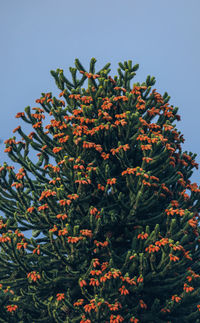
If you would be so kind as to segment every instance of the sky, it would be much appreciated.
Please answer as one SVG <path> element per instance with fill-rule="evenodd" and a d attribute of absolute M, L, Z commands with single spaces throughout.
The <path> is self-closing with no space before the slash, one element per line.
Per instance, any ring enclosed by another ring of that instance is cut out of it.
<path fill-rule="evenodd" d="M 196 161 L 200 164 L 200 147 L 199 143 L 200 133 L 199 121 L 200 117 L 199 83 L 200 67 L 200 43 L 199 39 L 200 27 L 200 0 L 170 0 L 166 1 L 156 0 L 145 0 L 141 1 L 131 0 L 72 1 L 62 0 L 9 0 L 5 1 L 1 0 L 0 5 L 0 114 L 0 139 L 3 141 L 13 136 L 12 130 L 20 124 L 18 119 L 14 118 L 17 112 L 23 112 L 26 106 L 36 107 L 35 99 L 39 98 L 42 92 L 52 92 L 55 96 L 58 92 L 49 71 L 62 67 L 65 75 L 69 77 L 69 67 L 74 65 L 74 58 L 78 58 L 87 69 L 91 57 L 97 58 L 97 69 L 103 67 L 107 62 L 111 62 L 111 75 L 117 75 L 118 62 L 126 60 L 132 60 L 134 64 L 139 63 L 140 67 L 135 78 L 136 83 L 145 81 L 147 75 L 155 76 L 156 80 L 154 87 L 162 94 L 166 91 L 171 97 L 170 104 L 178 107 L 181 121 L 177 123 L 177 129 L 184 134 L 185 142 L 182 149 L 197 153 Z M 12 163 L 4 152 L 4 144 L 0 143 L 0 166 L 5 161 L 12 166 Z M 200 184 L 200 170 L 196 170 L 191 180 Z M 28 134 L 33 130 L 22 123 Z"/>

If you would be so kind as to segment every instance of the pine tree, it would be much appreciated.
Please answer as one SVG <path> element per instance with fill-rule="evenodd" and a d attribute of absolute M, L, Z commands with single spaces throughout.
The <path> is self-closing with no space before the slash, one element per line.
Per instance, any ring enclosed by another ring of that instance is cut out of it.
<path fill-rule="evenodd" d="M 19 125 L 13 132 L 23 137 L 17 143 L 15 136 L 5 141 L 7 154 L 20 168 L 16 170 L 5 162 L 0 168 L 0 209 L 3 213 L 0 222 L 0 289 L 0 322 L 22 322 L 115 323 L 121 322 L 176 323 L 200 322 L 200 245 L 199 228 L 200 190 L 196 183 L 191 183 L 190 176 L 198 165 L 195 161 L 196 154 L 182 150 L 183 136 L 176 128 L 175 121 L 179 121 L 178 108 L 168 104 L 170 98 L 167 93 L 160 95 L 153 87 L 156 78 L 148 76 L 144 83 L 131 83 L 139 64 L 133 66 L 131 61 L 119 62 L 118 76 L 110 77 L 110 64 L 106 64 L 100 71 L 95 72 L 96 60 L 92 57 L 88 73 L 76 58 L 74 68 L 70 68 L 71 80 L 65 77 L 61 68 L 51 72 L 60 91 L 59 98 L 53 97 L 51 93 L 44 93 L 36 102 L 40 107 L 27 107 L 16 115 L 34 129 L 28 136 Z M 37 163 L 30 159 L 29 148 L 37 153 Z M 26 234 L 30 229 L 32 234 L 30 239 Z M 50 122 L 45 125 L 48 114 Z"/>

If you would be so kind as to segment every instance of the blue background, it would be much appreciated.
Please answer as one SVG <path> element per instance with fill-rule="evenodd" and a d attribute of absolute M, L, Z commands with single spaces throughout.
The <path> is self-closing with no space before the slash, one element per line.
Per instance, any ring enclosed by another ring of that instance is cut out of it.
<path fill-rule="evenodd" d="M 112 63 L 111 76 L 116 74 L 119 61 L 130 60 L 141 65 L 134 81 L 144 82 L 148 74 L 155 76 L 157 81 L 154 87 L 162 94 L 166 91 L 171 97 L 170 104 L 178 106 L 182 121 L 177 123 L 177 128 L 183 133 L 186 140 L 183 146 L 184 149 L 199 154 L 195 161 L 200 162 L 200 148 L 199 144 L 200 130 L 199 124 L 200 110 L 199 88 L 200 62 L 200 43 L 199 39 L 200 25 L 199 13 L 200 9 L 200 0 L 170 0 L 166 1 L 156 0 L 145 0 L 141 1 L 129 0 L 74 1 L 60 0 L 12 0 L 0 1 L 0 37 L 1 41 L 0 58 L 0 139 L 3 141 L 13 136 L 12 130 L 21 124 L 28 135 L 33 129 L 15 118 L 16 112 L 22 112 L 27 105 L 36 106 L 35 99 L 40 97 L 41 92 L 51 92 L 55 95 L 59 93 L 50 74 L 50 69 L 63 68 L 65 76 L 69 76 L 69 66 L 73 66 L 75 58 L 79 58 L 83 65 L 88 67 L 91 57 L 96 57 L 98 69 L 108 62 Z M 0 165 L 6 160 L 11 166 L 12 163 L 4 152 L 4 144 L 0 143 Z M 191 179 L 199 184 L 199 171 L 195 171 Z"/>

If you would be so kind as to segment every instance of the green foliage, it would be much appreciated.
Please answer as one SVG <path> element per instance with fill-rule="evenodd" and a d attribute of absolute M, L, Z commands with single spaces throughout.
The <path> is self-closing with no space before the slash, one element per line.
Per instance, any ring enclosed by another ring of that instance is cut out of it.
<path fill-rule="evenodd" d="M 13 130 L 22 137 L 17 143 L 15 136 L 7 140 L 5 149 L 11 160 L 21 167 L 16 171 L 5 162 L 0 168 L 0 209 L 3 213 L 0 222 L 0 285 L 0 322 L 57 322 L 79 323 L 157 322 L 186 323 L 200 322 L 200 245 L 199 228 L 200 188 L 190 180 L 194 167 L 198 168 L 195 159 L 196 155 L 182 151 L 183 136 L 176 130 L 174 122 L 180 119 L 177 108 L 170 106 L 168 94 L 160 95 L 153 87 L 156 78 L 148 76 L 144 83 L 132 83 L 139 65 L 133 65 L 131 60 L 119 63 L 118 75 L 113 78 L 109 75 L 110 63 L 95 73 L 96 59 L 92 58 L 88 72 L 76 58 L 74 68 L 70 67 L 71 81 L 64 75 L 62 68 L 50 72 L 61 92 L 58 99 L 50 93 L 44 93 L 36 102 L 40 107 L 26 107 L 24 112 L 19 112 L 16 116 L 32 126 L 33 131 L 27 136 L 20 126 Z M 30 149 L 37 152 L 38 162 L 32 161 L 29 154 Z M 28 238 L 25 233 L 32 229 L 32 237 Z M 45 124 L 47 114 L 50 122 Z"/>

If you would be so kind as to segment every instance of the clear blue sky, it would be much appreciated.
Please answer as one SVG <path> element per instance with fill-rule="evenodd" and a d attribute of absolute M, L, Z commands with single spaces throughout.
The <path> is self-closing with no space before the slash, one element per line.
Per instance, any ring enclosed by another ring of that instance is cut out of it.
<path fill-rule="evenodd" d="M 186 140 L 184 148 L 198 154 L 197 162 L 200 162 L 200 147 L 199 143 L 200 133 L 199 121 L 200 117 L 200 102 L 199 98 L 200 72 L 200 21 L 199 17 L 200 7 L 200 0 L 145 0 L 141 1 L 131 0 L 72 1 L 62 0 L 2 0 L 0 4 L 0 37 L 1 41 L 0 78 L 0 139 L 4 141 L 13 136 L 12 130 L 19 125 L 19 119 L 15 119 L 16 112 L 22 112 L 27 105 L 35 106 L 35 99 L 40 97 L 41 92 L 51 91 L 57 93 L 53 78 L 49 73 L 51 69 L 62 68 L 68 75 L 68 67 L 72 66 L 75 58 L 79 58 L 86 67 L 91 57 L 95 57 L 98 61 L 97 66 L 99 67 L 108 62 L 112 63 L 112 75 L 116 75 L 117 62 L 130 59 L 141 65 L 135 81 L 143 82 L 148 74 L 156 77 L 157 82 L 155 87 L 163 94 L 166 90 L 171 97 L 170 103 L 179 107 L 179 112 L 182 120 L 177 125 L 178 129 L 183 133 Z M 0 164 L 7 160 L 7 154 L 3 152 L 5 144 L 0 144 Z M 199 169 L 191 179 L 200 183 Z M 32 129 L 26 127 L 28 134 Z"/>

